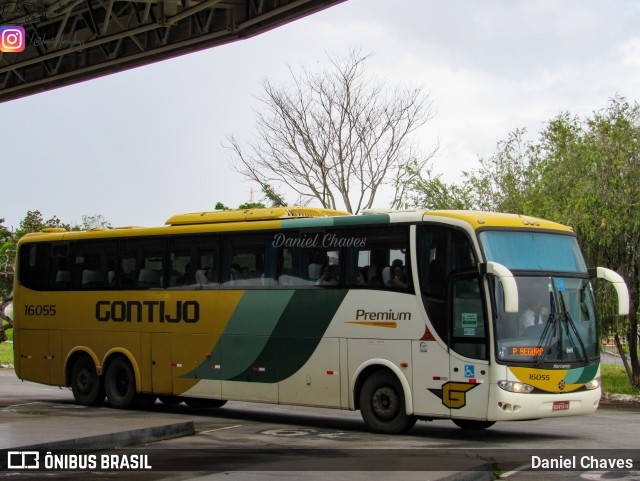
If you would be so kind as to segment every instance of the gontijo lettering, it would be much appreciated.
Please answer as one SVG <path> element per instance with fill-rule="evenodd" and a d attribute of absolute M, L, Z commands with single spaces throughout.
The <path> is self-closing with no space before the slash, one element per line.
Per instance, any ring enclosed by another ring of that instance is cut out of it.
<path fill-rule="evenodd" d="M 188 323 L 195 323 L 199 321 L 200 307 L 198 301 L 179 301 L 172 303 L 167 303 L 164 301 L 97 301 L 95 310 L 96 320 L 104 322 L 108 321 L 121 322 L 161 322 L 177 323 L 182 321 Z"/>

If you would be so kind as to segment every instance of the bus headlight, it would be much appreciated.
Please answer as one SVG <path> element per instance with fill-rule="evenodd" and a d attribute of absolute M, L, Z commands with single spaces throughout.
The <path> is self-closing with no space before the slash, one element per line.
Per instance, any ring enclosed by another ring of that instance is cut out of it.
<path fill-rule="evenodd" d="M 511 381 L 502 380 L 497 383 L 500 388 L 506 391 L 510 392 L 519 393 L 523 393 L 527 394 L 533 391 L 534 387 L 530 385 L 524 383 Z"/>
<path fill-rule="evenodd" d="M 601 385 L 601 377 L 597 377 L 592 380 L 588 382 L 585 384 L 585 388 L 589 390 L 593 390 L 598 389 Z"/>

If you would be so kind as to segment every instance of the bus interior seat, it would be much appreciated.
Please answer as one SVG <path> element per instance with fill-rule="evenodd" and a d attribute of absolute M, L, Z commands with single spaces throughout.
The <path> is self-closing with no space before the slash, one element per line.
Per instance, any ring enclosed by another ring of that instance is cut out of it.
<path fill-rule="evenodd" d="M 295 287 L 300 286 L 315 285 L 315 281 L 308 280 L 303 278 L 286 274 L 284 274 L 279 276 L 279 285 L 282 287 Z"/>
<path fill-rule="evenodd" d="M 104 285 L 103 277 L 101 272 L 97 270 L 87 269 L 82 270 L 82 287 L 84 288 L 99 287 L 103 287 Z"/>
<path fill-rule="evenodd" d="M 389 266 L 385 266 L 382 270 L 382 274 L 381 272 L 382 277 L 383 285 L 388 287 L 391 283 L 391 267 Z"/>
<path fill-rule="evenodd" d="M 195 278 L 196 284 L 201 285 L 201 286 L 207 284 L 206 272 L 204 269 L 200 269 L 195 272 Z"/>
<path fill-rule="evenodd" d="M 322 267 L 322 265 L 318 263 L 310 263 L 308 267 L 308 276 L 310 280 L 315 280 L 319 279 Z"/>
<path fill-rule="evenodd" d="M 71 278 L 70 271 L 66 270 L 60 270 L 56 272 L 55 287 L 60 288 L 66 288 L 70 287 L 71 283 Z"/>
<path fill-rule="evenodd" d="M 161 271 L 153 269 L 146 269 L 144 268 L 140 270 L 138 278 L 138 287 L 161 287 Z"/>

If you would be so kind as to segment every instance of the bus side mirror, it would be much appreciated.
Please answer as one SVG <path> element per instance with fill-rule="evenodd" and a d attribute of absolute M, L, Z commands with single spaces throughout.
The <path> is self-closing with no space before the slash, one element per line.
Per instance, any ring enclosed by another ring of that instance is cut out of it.
<path fill-rule="evenodd" d="M 626 284 L 623 278 L 619 274 L 612 270 L 602 267 L 598 267 L 595 269 L 588 270 L 593 277 L 604 279 L 612 283 L 616 291 L 618 299 L 618 315 L 629 315 L 629 292 Z"/>
<path fill-rule="evenodd" d="M 505 266 L 496 262 L 490 261 L 480 265 L 480 270 L 481 274 L 490 274 L 496 276 L 500 281 L 503 287 L 504 297 L 504 311 L 507 313 L 517 313 L 519 308 L 518 303 L 518 287 L 512 272 Z"/>

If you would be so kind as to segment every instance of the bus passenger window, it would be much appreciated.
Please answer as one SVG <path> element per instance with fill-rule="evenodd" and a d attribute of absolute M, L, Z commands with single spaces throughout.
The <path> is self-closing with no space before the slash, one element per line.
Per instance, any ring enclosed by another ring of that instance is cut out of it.
<path fill-rule="evenodd" d="M 277 286 L 276 275 L 277 266 L 276 251 L 271 244 L 271 235 L 258 234 L 260 235 L 230 236 L 225 239 L 223 254 L 223 274 L 221 288 L 273 288 Z"/>
<path fill-rule="evenodd" d="M 51 246 L 51 251 L 48 288 L 52 290 L 66 290 L 71 288 L 71 271 L 70 246 L 68 242 L 62 242 L 60 243 L 53 243 Z"/>
<path fill-rule="evenodd" d="M 312 232 L 287 231 L 274 233 L 269 244 L 274 247 L 278 256 L 277 265 L 277 287 L 284 289 L 308 289 L 318 287 L 328 287 L 340 285 L 340 250 L 336 249 L 331 250 L 324 247 L 319 239 L 323 239 L 324 233 Z"/>
<path fill-rule="evenodd" d="M 110 289 L 114 287 L 113 281 L 115 274 L 117 244 L 115 241 L 107 242 L 100 242 L 91 241 L 87 242 L 79 242 L 75 243 L 74 250 L 73 283 L 75 289 Z"/>
<path fill-rule="evenodd" d="M 186 236 L 174 237 L 170 239 L 169 256 L 169 270 L 166 285 L 169 289 L 216 289 L 220 286 L 218 281 L 219 263 L 219 238 L 210 235 L 204 236 Z"/>
<path fill-rule="evenodd" d="M 166 250 L 166 240 L 162 239 L 148 239 L 129 240 L 122 242 L 122 250 L 119 277 L 120 287 L 124 289 L 159 289 L 164 287 L 164 261 Z"/>
<path fill-rule="evenodd" d="M 409 259 L 409 252 L 408 229 L 404 226 L 390 226 L 384 229 L 360 229 L 347 232 L 345 237 L 350 241 L 347 250 L 346 282 L 351 287 L 366 287 L 380 289 L 390 289 L 404 291 L 410 290 L 412 286 Z"/>
<path fill-rule="evenodd" d="M 45 284 L 47 269 L 47 257 L 50 246 L 48 243 L 34 243 L 21 246 L 19 255 L 20 259 L 18 277 L 19 283 L 29 289 L 37 290 L 41 290 L 45 288 Z"/>

